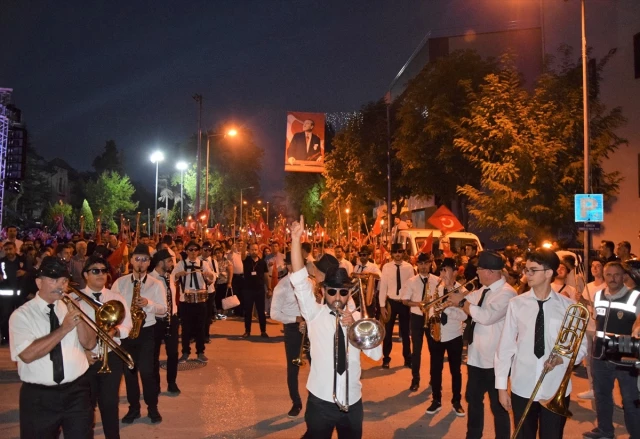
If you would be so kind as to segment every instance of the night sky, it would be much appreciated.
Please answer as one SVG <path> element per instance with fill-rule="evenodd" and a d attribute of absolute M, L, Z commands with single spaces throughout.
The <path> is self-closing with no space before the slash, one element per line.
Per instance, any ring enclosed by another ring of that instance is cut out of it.
<path fill-rule="evenodd" d="M 1 0 L 0 5 L 0 87 L 14 88 L 14 102 L 22 111 L 34 147 L 46 158 L 61 157 L 78 169 L 87 170 L 108 139 L 113 139 L 125 155 L 128 174 L 152 188 L 155 169 L 148 156 L 155 147 L 169 152 L 197 130 L 197 105 L 191 96 L 197 92 L 204 96 L 203 129 L 210 128 L 227 121 L 252 129 L 257 145 L 265 150 L 262 186 L 264 196 L 282 188 L 286 110 L 320 112 L 354 111 L 368 101 L 379 99 L 429 29 L 454 29 L 461 31 L 505 26 L 510 21 L 537 19 L 539 0 L 306 0 L 108 1 Z"/>

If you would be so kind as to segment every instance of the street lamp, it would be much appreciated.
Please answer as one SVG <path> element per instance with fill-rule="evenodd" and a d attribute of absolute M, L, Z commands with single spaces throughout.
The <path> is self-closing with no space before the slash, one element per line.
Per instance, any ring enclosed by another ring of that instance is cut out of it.
<path fill-rule="evenodd" d="M 243 191 L 249 189 L 253 189 L 254 187 L 252 186 L 248 186 L 250 187 L 241 188 L 240 191 L 240 228 L 242 231 L 242 223 L 243 219 L 242 215 L 243 205 Z"/>
<path fill-rule="evenodd" d="M 209 181 L 210 151 L 210 139 L 213 137 L 222 137 L 226 138 L 227 136 L 232 137 L 237 136 L 238 132 L 236 129 L 230 129 L 225 133 L 221 133 L 207 134 L 206 162 L 205 188 L 205 210 L 209 211 L 208 210 L 208 201 L 209 189 L 208 185 Z"/>
<path fill-rule="evenodd" d="M 185 161 L 181 161 L 176 164 L 176 168 L 180 171 L 181 175 L 181 214 L 180 218 L 182 223 L 183 217 L 184 195 L 183 193 L 184 179 L 184 171 L 187 169 L 188 165 Z"/>
<path fill-rule="evenodd" d="M 152 163 L 156 164 L 155 188 L 154 211 L 154 218 L 157 214 L 158 189 L 158 180 L 159 162 L 164 161 L 164 154 L 160 151 L 156 151 L 152 153 L 150 158 Z M 154 229 L 154 234 L 157 233 L 157 220 Z"/>
<path fill-rule="evenodd" d="M 346 245 L 349 245 L 350 241 L 350 215 L 349 217 L 350 209 L 346 207 L 345 212 L 347 216 L 347 238 L 348 244 Z"/>

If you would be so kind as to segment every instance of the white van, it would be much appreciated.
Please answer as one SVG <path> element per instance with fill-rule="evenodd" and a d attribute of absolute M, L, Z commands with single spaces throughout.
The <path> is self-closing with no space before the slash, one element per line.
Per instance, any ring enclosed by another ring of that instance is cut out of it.
<path fill-rule="evenodd" d="M 448 242 L 451 251 L 456 254 L 460 254 L 466 244 L 477 244 L 478 252 L 482 251 L 482 245 L 479 239 L 475 234 L 467 232 L 453 232 L 443 237 L 441 231 L 437 229 L 407 229 L 403 230 L 399 230 L 396 237 L 396 243 L 402 243 L 409 256 L 416 256 L 421 250 L 429 236 L 433 234 L 432 252 L 436 258 L 441 258 L 443 249 Z"/>

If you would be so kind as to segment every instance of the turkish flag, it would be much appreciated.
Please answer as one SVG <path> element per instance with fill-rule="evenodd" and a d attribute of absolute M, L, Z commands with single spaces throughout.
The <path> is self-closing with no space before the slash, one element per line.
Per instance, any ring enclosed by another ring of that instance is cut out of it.
<path fill-rule="evenodd" d="M 380 251 L 380 255 L 379 264 L 381 269 L 384 264 L 385 260 L 385 254 L 387 253 L 386 249 L 383 244 L 381 244 L 379 249 Z"/>
<path fill-rule="evenodd" d="M 376 236 L 380 235 L 382 230 L 381 227 L 382 216 L 378 216 L 372 228 L 371 233 L 372 236 Z"/>
<path fill-rule="evenodd" d="M 256 232 L 260 234 L 265 242 L 271 237 L 271 232 L 268 227 L 266 223 L 263 220 L 261 216 L 256 227 Z"/>
<path fill-rule="evenodd" d="M 456 231 L 463 230 L 464 227 L 450 210 L 446 206 L 442 205 L 436 211 L 428 220 L 428 222 L 440 230 L 445 235 Z"/>
<path fill-rule="evenodd" d="M 421 253 L 427 254 L 432 253 L 433 239 L 433 233 L 432 231 L 425 241 L 425 242 L 423 246 L 420 250 L 420 254 Z"/>

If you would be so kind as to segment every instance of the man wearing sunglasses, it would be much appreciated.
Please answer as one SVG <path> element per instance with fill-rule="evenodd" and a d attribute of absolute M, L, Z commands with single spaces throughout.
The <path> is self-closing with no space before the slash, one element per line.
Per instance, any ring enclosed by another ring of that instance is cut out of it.
<path fill-rule="evenodd" d="M 99 343 L 92 351 L 85 351 L 90 367 L 87 372 L 91 390 L 91 405 L 95 413 L 96 404 L 99 408 L 105 437 L 109 439 L 119 438 L 119 390 L 124 366 L 120 357 L 112 353 L 108 355 L 108 363 L 111 373 L 102 374 L 98 373 L 103 363 L 97 360 L 101 353 L 103 347 Z M 113 300 L 121 302 L 125 309 L 125 317 L 122 323 L 109 330 L 109 336 L 113 338 L 116 343 L 121 344 L 121 340 L 127 337 L 131 328 L 131 314 L 124 298 L 119 294 L 113 292 L 105 287 L 110 269 L 108 262 L 101 255 L 93 255 L 87 259 L 83 269 L 83 276 L 87 285 L 82 291 L 90 298 L 95 300 L 97 304 L 102 304 Z M 85 314 L 95 321 L 95 310 L 88 303 L 77 298 L 76 302 Z"/>
<path fill-rule="evenodd" d="M 144 400 L 148 408 L 148 415 L 152 423 L 158 423 L 163 420 L 158 410 L 158 389 L 154 372 L 154 356 L 156 316 L 164 316 L 167 311 L 167 305 L 164 285 L 159 281 L 146 274 L 151 260 L 148 245 L 138 244 L 131 255 L 130 260 L 132 267 L 132 273 L 117 279 L 112 286 L 112 291 L 120 294 L 125 298 L 127 309 L 131 310 L 134 288 L 140 286 L 140 296 L 135 304 L 146 313 L 146 317 L 137 339 L 126 338 L 121 345 L 132 357 L 136 365 L 133 370 L 126 369 L 124 373 L 129 405 L 128 413 L 123 417 L 122 422 L 130 424 L 140 417 L 140 389 L 138 379 L 139 372 L 144 394 Z"/>
<path fill-rule="evenodd" d="M 348 275 L 344 268 L 333 266 L 328 268 L 322 286 L 325 304 L 316 303 L 313 288 L 302 258 L 300 239 L 304 231 L 302 216 L 299 222 L 295 222 L 290 227 L 292 240 L 291 255 L 293 273 L 289 277 L 303 317 L 307 323 L 308 336 L 311 343 L 311 355 L 313 359 L 307 385 L 309 392 L 305 417 L 308 432 L 306 436 L 313 438 L 331 438 L 335 428 L 338 432 L 338 437 L 358 439 L 362 437 L 363 414 L 360 355 L 361 351 L 353 346 L 348 347 L 348 370 L 346 366 L 346 347 L 349 326 L 360 319 L 360 312 L 350 312 L 347 304 L 356 284 Z M 348 412 L 341 411 L 334 402 L 332 384 L 335 377 L 336 381 L 336 396 L 341 403 L 345 405 L 347 392 L 349 396 Z M 382 357 L 381 346 L 361 352 L 376 361 Z M 340 316 L 340 323 L 338 327 L 338 346 L 335 345 L 336 329 L 336 311 Z M 338 363 L 336 371 L 335 364 L 336 350 Z M 347 389 L 347 375 L 349 384 Z"/>
<path fill-rule="evenodd" d="M 360 249 L 358 253 L 358 259 L 353 271 L 355 273 L 371 273 L 381 277 L 381 271 L 378 266 L 378 265 L 370 261 L 371 251 L 368 246 L 364 245 Z M 377 306 L 378 300 L 373 300 L 370 306 L 367 307 L 368 315 L 372 316 L 378 315 Z M 374 297 L 378 297 L 379 285 L 379 279 L 375 285 Z"/>
<path fill-rule="evenodd" d="M 385 328 L 386 332 L 383 347 L 383 355 L 384 357 L 382 367 L 388 369 L 390 364 L 390 354 L 392 350 L 392 340 L 396 316 L 399 321 L 399 330 L 402 340 L 404 366 L 411 368 L 411 343 L 409 333 L 410 308 L 402 303 L 401 294 L 401 289 L 415 273 L 413 268 L 408 262 L 404 261 L 405 252 L 401 243 L 394 243 L 391 247 L 392 262 L 384 265 L 382 269 L 379 296 L 379 302 L 382 319 L 389 318 Z M 391 310 L 389 317 L 387 315 L 386 304 L 390 300 Z"/>

